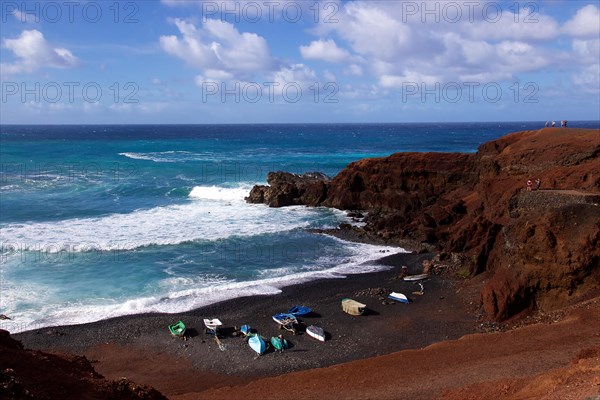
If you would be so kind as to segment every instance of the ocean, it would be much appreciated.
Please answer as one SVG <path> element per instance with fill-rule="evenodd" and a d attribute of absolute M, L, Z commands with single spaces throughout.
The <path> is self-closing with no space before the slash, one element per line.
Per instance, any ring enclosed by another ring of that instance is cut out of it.
<path fill-rule="evenodd" d="M 349 220 L 343 211 L 321 208 L 291 207 L 276 209 L 243 201 L 254 184 L 265 184 L 267 172 L 281 170 L 297 173 L 319 171 L 334 176 L 350 162 L 367 157 L 380 157 L 402 151 L 473 152 L 481 144 L 510 132 L 542 128 L 543 122 L 494 123 L 396 124 L 130 125 L 0 126 L 1 159 L 0 182 L 0 311 L 13 319 L 0 322 L 0 327 L 14 333 L 49 326 L 83 323 L 124 315 L 151 312 L 179 313 L 212 303 L 241 296 L 276 294 L 285 286 L 316 279 L 338 277 L 380 269 L 376 262 L 385 251 L 398 252 L 402 249 L 345 242 L 332 237 L 309 233 L 306 228 L 330 228 Z M 570 122 L 571 127 L 598 128 L 598 122 Z"/>

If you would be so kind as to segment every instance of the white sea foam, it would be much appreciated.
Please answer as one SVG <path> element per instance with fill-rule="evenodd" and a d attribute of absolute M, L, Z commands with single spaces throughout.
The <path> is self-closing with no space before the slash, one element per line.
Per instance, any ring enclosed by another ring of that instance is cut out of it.
<path fill-rule="evenodd" d="M 244 195 L 248 192 L 248 188 L 220 188 L 211 187 L 195 187 L 190 194 L 191 201 L 185 204 L 159 207 L 136 211 L 126 214 L 113 214 L 101 217 L 68 219 L 56 222 L 47 222 L 8 224 L 2 227 L 2 239 L 4 244 L 14 246 L 20 250 L 30 250 L 50 252 L 65 251 L 116 251 L 129 250 L 154 245 L 173 245 L 193 241 L 211 241 L 236 236 L 249 236 L 288 231 L 308 226 L 312 215 L 320 211 L 299 207 L 291 207 L 275 209 L 260 205 L 246 204 L 243 200 Z"/>
<path fill-rule="evenodd" d="M 239 202 L 244 201 L 244 197 L 247 196 L 253 186 L 249 186 L 234 188 L 226 188 L 214 186 L 197 186 L 192 189 L 189 195 L 190 198 L 209 200 L 226 201 L 235 201 Z"/>
<path fill-rule="evenodd" d="M 336 265 L 337 258 L 324 257 L 318 258 L 313 264 L 300 268 L 299 272 L 286 268 L 273 269 L 269 278 L 268 271 L 261 273 L 259 279 L 251 281 L 236 281 L 217 278 L 188 278 L 169 276 L 158 283 L 163 294 L 119 301 L 103 299 L 96 299 L 67 304 L 53 303 L 48 293 L 39 300 L 34 297 L 26 297 L 30 301 L 35 298 L 38 307 L 30 307 L 26 310 L 20 311 L 7 308 L 6 312 L 13 317 L 13 321 L 2 321 L 0 327 L 15 333 L 47 326 L 68 325 L 92 322 L 113 317 L 150 312 L 171 313 L 179 313 L 222 301 L 243 296 L 272 295 L 280 293 L 283 287 L 318 279 L 342 278 L 349 274 L 366 273 L 389 268 L 373 262 L 386 254 L 404 252 L 404 249 L 344 242 L 350 252 L 341 263 Z"/>
<path fill-rule="evenodd" d="M 214 157 L 213 153 L 198 153 L 186 151 L 163 151 L 161 152 L 149 152 L 145 153 L 133 152 L 127 152 L 119 153 L 119 155 L 132 159 L 151 161 L 159 163 L 172 163 L 194 161 L 213 161 Z"/>

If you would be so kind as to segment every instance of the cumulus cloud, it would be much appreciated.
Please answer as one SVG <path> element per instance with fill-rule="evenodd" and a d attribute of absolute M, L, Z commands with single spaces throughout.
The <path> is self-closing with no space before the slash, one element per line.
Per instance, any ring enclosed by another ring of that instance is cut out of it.
<path fill-rule="evenodd" d="M 191 23 L 175 18 L 174 23 L 177 27 L 181 35 L 160 36 L 159 42 L 164 51 L 183 60 L 190 66 L 205 69 L 207 74 L 229 76 L 249 76 L 258 72 L 272 69 L 272 60 L 268 44 L 264 38 L 254 33 L 245 32 L 241 33 L 230 23 L 212 19 L 206 19 L 200 28 Z"/>
<path fill-rule="evenodd" d="M 46 67 L 61 68 L 72 68 L 80 65 L 80 60 L 67 49 L 53 46 L 45 39 L 43 34 L 37 30 L 24 30 L 18 38 L 14 39 L 3 39 L 2 46 L 12 51 L 17 60 L 13 63 L 4 63 L 0 64 L 0 68 L 3 74 L 7 75 L 21 73 L 30 73 Z"/>
<path fill-rule="evenodd" d="M 587 67 L 583 69 L 578 73 L 573 76 L 573 80 L 575 84 L 585 91 L 589 93 L 600 94 L 600 64 L 596 63 Z"/>
<path fill-rule="evenodd" d="M 340 14 L 340 23 L 333 25 L 339 35 L 351 44 L 353 50 L 362 55 L 376 57 L 383 60 L 392 60 L 410 47 L 413 38 L 409 27 L 400 20 L 395 19 L 381 7 L 381 3 L 370 4 L 363 2 L 353 2 L 345 5 L 344 12 Z M 374 45 L 378 42 L 382 45 Z"/>
<path fill-rule="evenodd" d="M 463 24 L 465 33 L 471 38 L 484 39 L 509 40 L 547 40 L 555 38 L 559 35 L 560 31 L 559 25 L 555 19 L 550 16 L 540 13 L 535 9 L 524 7 L 519 9 L 519 13 L 515 14 L 506 10 L 500 14 L 500 18 L 496 21 L 492 23 L 486 19 L 478 20 L 473 23 Z"/>
<path fill-rule="evenodd" d="M 462 16 L 455 21 L 448 21 L 448 16 L 439 10 L 450 4 L 455 8 L 462 3 L 439 1 L 436 8 L 424 2 L 412 3 L 355 0 L 340 4 L 340 12 L 336 15 L 341 21 L 337 24 L 320 24 L 315 31 L 320 37 L 335 37 L 335 48 L 330 45 L 334 59 L 343 59 L 342 55 L 336 55 L 335 50 L 347 48 L 353 56 L 344 60 L 353 64 L 343 70 L 344 75 L 369 76 L 382 88 L 394 88 L 408 80 L 412 82 L 416 79 L 425 83 L 438 80 L 442 83 L 468 80 L 483 83 L 519 79 L 519 74 L 544 70 L 554 65 L 564 67 L 566 61 L 576 54 L 582 56 L 581 60 L 575 60 L 569 67 L 575 69 L 595 62 L 590 58 L 596 54 L 596 47 L 590 36 L 598 37 L 600 26 L 597 7 L 593 5 L 583 7 L 565 24 L 561 25 L 556 18 L 538 7 L 526 8 L 524 2 L 516 14 L 506 7 L 497 16 L 481 14 L 487 1 L 478 4 L 472 20 L 466 7 L 462 9 Z M 567 34 L 571 36 L 577 36 L 579 41 L 573 44 L 573 50 L 556 48 L 556 39 Z M 317 54 L 326 53 L 326 42 L 319 40 L 303 48 L 303 57 L 313 50 Z M 439 15 L 422 14 L 423 7 L 430 11 L 438 9 Z M 409 6 L 420 10 L 413 15 L 406 12 Z"/>
<path fill-rule="evenodd" d="M 338 47 L 333 38 L 328 40 L 321 40 L 313 41 L 307 46 L 300 46 L 300 51 L 304 59 L 313 60 L 321 60 L 329 62 L 338 63 L 346 60 L 350 57 L 350 53 L 346 50 Z"/>
<path fill-rule="evenodd" d="M 596 37 L 600 36 L 600 9 L 596 6 L 591 4 L 585 6 L 578 10 L 574 17 L 566 22 L 563 27 L 563 32 L 571 36 L 586 37 Z"/>

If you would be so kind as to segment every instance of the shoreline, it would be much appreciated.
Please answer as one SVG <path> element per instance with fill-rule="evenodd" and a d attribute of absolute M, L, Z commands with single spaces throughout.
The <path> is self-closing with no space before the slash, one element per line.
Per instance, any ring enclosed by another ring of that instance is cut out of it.
<path fill-rule="evenodd" d="M 81 325 L 50 327 L 12 335 L 27 347 L 36 350 L 83 355 L 92 361 L 96 370 L 111 380 L 125 375 L 139 384 L 151 385 L 168 396 L 227 386 L 244 384 L 253 379 L 285 374 L 291 372 L 324 367 L 383 355 L 406 349 L 418 349 L 444 340 L 455 339 L 476 331 L 476 318 L 466 305 L 468 295 L 460 289 L 460 282 L 434 275 L 424 283 L 424 296 L 412 295 L 419 286 L 399 279 L 400 266 L 407 265 L 410 274 L 421 273 L 423 260 L 430 259 L 434 254 L 399 253 L 382 258 L 378 262 L 392 268 L 375 272 L 348 275 L 339 279 L 321 279 L 284 287 L 280 294 L 244 297 L 224 301 L 187 312 L 175 314 L 141 314 L 119 317 Z M 311 306 L 315 315 L 301 319 L 305 326 L 313 324 L 324 327 L 329 339 L 322 344 L 302 332 L 296 335 L 284 331 L 284 336 L 293 346 L 282 354 L 270 351 L 258 358 L 242 338 L 232 335 L 233 328 L 248 323 L 266 338 L 282 333 L 271 319 L 272 314 L 285 311 L 295 304 Z M 216 318 L 224 322 L 222 342 L 226 351 L 220 351 L 214 339 L 205 334 L 202 318 Z M 343 313 L 340 301 L 347 296 L 367 304 L 370 311 L 367 315 L 356 317 Z M 171 337 L 166 326 L 180 319 L 187 325 L 190 338 L 186 341 Z M 392 291 L 402 291 L 412 300 L 412 304 L 382 304 L 382 299 Z"/>

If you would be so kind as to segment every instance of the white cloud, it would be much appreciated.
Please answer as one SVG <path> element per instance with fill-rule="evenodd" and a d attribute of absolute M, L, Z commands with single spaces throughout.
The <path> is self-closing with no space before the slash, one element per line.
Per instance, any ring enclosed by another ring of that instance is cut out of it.
<path fill-rule="evenodd" d="M 572 44 L 573 52 L 579 57 L 581 62 L 585 64 L 589 64 L 600 59 L 600 39 L 586 40 L 575 39 Z"/>
<path fill-rule="evenodd" d="M 519 13 L 515 14 L 507 9 L 503 11 L 498 21 L 493 22 L 485 19 L 476 21 L 472 23 L 466 23 L 462 24 L 465 32 L 470 37 L 479 40 L 489 39 L 504 40 L 547 40 L 555 38 L 559 35 L 559 25 L 553 17 L 541 13 L 536 9 L 530 9 L 526 7 L 526 2 L 522 8 L 519 8 Z"/>
<path fill-rule="evenodd" d="M 300 46 L 300 51 L 304 59 L 321 60 L 329 62 L 337 63 L 345 61 L 350 57 L 350 53 L 346 50 L 338 47 L 333 38 L 325 41 L 323 40 L 312 41 L 309 46 Z"/>
<path fill-rule="evenodd" d="M 345 69 L 344 70 L 344 74 L 351 76 L 361 76 L 363 75 L 363 71 L 361 67 L 360 66 L 355 64 L 352 64 Z"/>
<path fill-rule="evenodd" d="M 61 68 L 72 68 L 80 65 L 80 60 L 65 48 L 54 47 L 46 40 L 41 32 L 37 30 L 24 30 L 18 38 L 14 39 L 3 39 L 3 47 L 11 50 L 17 59 L 14 63 L 4 63 L 0 64 L 0 68 L 3 74 L 7 75 L 25 72 L 30 73 L 46 67 Z"/>
<path fill-rule="evenodd" d="M 181 38 L 174 35 L 160 37 L 160 44 L 164 51 L 185 61 L 189 66 L 201 68 L 211 71 L 220 71 L 219 74 L 229 74 L 233 76 L 247 76 L 271 69 L 272 65 L 272 60 L 269 48 L 265 39 L 257 34 L 245 32 L 241 33 L 230 23 L 211 19 L 206 19 L 199 29 L 191 23 L 175 18 L 174 22 L 181 34 Z"/>
<path fill-rule="evenodd" d="M 574 17 L 565 23 L 562 29 L 567 35 L 582 37 L 596 37 L 600 36 L 600 10 L 596 5 L 591 4 L 585 6 L 578 10 Z"/>
<path fill-rule="evenodd" d="M 409 27 L 400 20 L 394 19 L 391 15 L 381 8 L 382 3 L 371 4 L 363 2 L 352 2 L 345 5 L 338 24 L 333 24 L 339 35 L 350 43 L 354 51 L 362 55 L 373 56 L 383 60 L 392 60 L 410 47 L 413 38 Z"/>
<path fill-rule="evenodd" d="M 573 80 L 576 85 L 586 92 L 596 94 L 600 94 L 600 64 L 596 63 L 585 68 L 578 73 L 573 76 Z"/>
<path fill-rule="evenodd" d="M 326 71 L 323 71 L 323 75 L 324 79 L 328 82 L 333 82 L 337 81 L 337 78 L 335 74 L 328 70 L 324 70 Z"/>
<path fill-rule="evenodd" d="M 318 81 L 315 71 L 305 65 L 300 63 L 282 67 L 272 75 L 272 80 L 282 86 L 289 83 L 296 83 L 302 86 L 307 86 Z"/>

